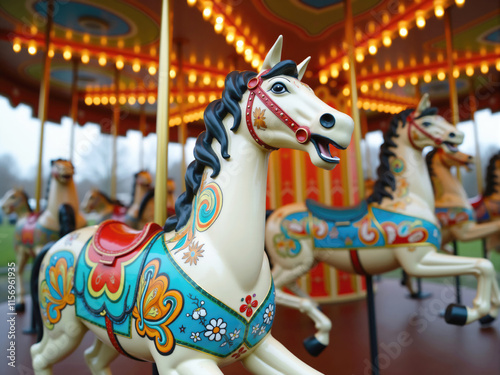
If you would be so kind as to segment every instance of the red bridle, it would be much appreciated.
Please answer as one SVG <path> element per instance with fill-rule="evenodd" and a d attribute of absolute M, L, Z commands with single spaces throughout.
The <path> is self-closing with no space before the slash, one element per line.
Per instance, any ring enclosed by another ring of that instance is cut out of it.
<path fill-rule="evenodd" d="M 289 128 L 293 131 L 298 142 L 302 144 L 309 142 L 311 135 L 310 128 L 298 125 L 291 117 L 272 100 L 261 87 L 263 80 L 260 76 L 268 72 L 266 70 L 248 81 L 247 87 L 250 92 L 248 99 L 246 111 L 246 121 L 249 132 L 257 143 L 261 146 L 269 150 L 276 150 L 278 149 L 267 144 L 259 138 L 252 124 L 252 109 L 255 97 L 258 96 L 259 98 L 270 111 L 274 114 Z"/>
<path fill-rule="evenodd" d="M 412 139 L 411 134 L 411 127 L 413 126 L 419 131 L 427 137 L 436 143 L 436 145 L 439 145 L 444 142 L 441 138 L 435 137 L 417 124 L 414 120 L 414 113 L 416 112 L 412 112 L 407 118 L 407 121 L 409 125 L 408 128 L 408 135 L 411 145 L 416 149 L 420 149 L 415 144 Z"/>

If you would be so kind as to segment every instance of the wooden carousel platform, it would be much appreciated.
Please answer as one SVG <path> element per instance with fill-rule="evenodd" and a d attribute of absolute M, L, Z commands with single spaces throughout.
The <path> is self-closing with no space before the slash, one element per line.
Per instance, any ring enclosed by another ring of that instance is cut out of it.
<path fill-rule="evenodd" d="M 381 375 L 442 374 L 466 375 L 475 374 L 500 374 L 500 320 L 495 321 L 491 326 L 482 329 L 478 323 L 463 327 L 448 326 L 438 314 L 453 297 L 453 287 L 423 282 L 424 290 L 434 293 L 431 298 L 419 301 L 406 298 L 406 290 L 400 286 L 397 280 L 384 279 L 378 285 L 376 300 Z M 322 309 L 333 321 L 330 346 L 318 357 L 311 357 L 302 346 L 302 340 L 314 332 L 313 323 L 299 312 L 283 307 L 278 307 L 273 332 L 274 336 L 299 357 L 323 373 L 345 375 L 370 375 L 366 304 L 364 300 L 360 301 L 323 305 Z M 1 374 L 32 374 L 29 346 L 34 342 L 34 337 L 20 334 L 29 324 L 28 314 L 16 316 L 16 369 L 9 367 L 6 362 L 8 318 L 7 306 L 4 302 L 0 307 L 1 324 L 0 329 Z M 83 350 L 93 342 L 89 332 L 76 352 L 54 367 L 54 374 L 89 374 L 83 359 Z M 151 364 L 134 361 L 121 357 L 112 364 L 114 374 L 151 374 Z M 239 363 L 222 369 L 225 375 L 249 374 Z M 470 303 L 474 295 L 474 290 L 463 288 L 463 301 Z"/>

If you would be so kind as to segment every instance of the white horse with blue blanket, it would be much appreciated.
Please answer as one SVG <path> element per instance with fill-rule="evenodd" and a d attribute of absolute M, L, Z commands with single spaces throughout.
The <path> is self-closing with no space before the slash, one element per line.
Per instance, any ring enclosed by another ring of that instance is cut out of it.
<path fill-rule="evenodd" d="M 42 340 L 30 348 L 35 374 L 50 374 L 52 365 L 71 353 L 89 328 L 96 336 L 95 344 L 85 352 L 85 359 L 93 374 L 108 374 L 110 362 L 120 354 L 142 360 L 155 362 L 161 375 L 222 374 L 220 367 L 239 361 L 254 374 L 320 374 L 292 354 L 269 333 L 275 316 L 275 293 L 268 260 L 264 253 L 264 237 L 267 163 L 270 151 L 282 147 L 306 151 L 315 165 L 332 170 L 340 160 L 331 155 L 329 147 L 347 148 L 353 129 L 352 118 L 328 106 L 316 97 L 311 89 L 301 82 L 308 60 L 297 66 L 293 61 L 281 61 L 281 36 L 265 59 L 261 72 L 233 72 L 228 75 L 222 99 L 210 103 L 205 112 L 206 131 L 199 136 L 194 152 L 195 159 L 186 172 L 186 191 L 176 202 L 177 217 L 170 218 L 163 229 L 150 223 L 139 233 L 121 223 L 110 221 L 74 232 L 57 242 L 44 257 L 39 280 L 39 302 L 44 324 Z"/>

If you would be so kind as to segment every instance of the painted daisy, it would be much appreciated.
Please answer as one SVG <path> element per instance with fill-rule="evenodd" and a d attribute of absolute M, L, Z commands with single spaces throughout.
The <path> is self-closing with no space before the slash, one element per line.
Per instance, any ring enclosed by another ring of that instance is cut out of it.
<path fill-rule="evenodd" d="M 256 325 L 252 327 L 252 334 L 253 334 L 257 333 L 260 328 L 260 324 L 256 324 Z"/>
<path fill-rule="evenodd" d="M 274 306 L 273 304 L 269 304 L 264 313 L 264 323 L 268 325 L 269 324 L 272 322 L 274 315 Z"/>
<path fill-rule="evenodd" d="M 200 332 L 192 332 L 191 337 L 190 337 L 193 341 L 194 342 L 201 341 Z"/>
<path fill-rule="evenodd" d="M 234 340 L 240 337 L 239 336 L 241 330 L 239 330 L 235 329 L 234 332 L 230 333 L 229 334 L 231 340 Z"/>
<path fill-rule="evenodd" d="M 220 318 L 218 319 L 211 319 L 209 325 L 208 323 L 205 327 L 207 331 L 203 334 L 210 340 L 220 341 L 222 339 L 222 335 L 226 334 L 226 329 L 227 323 L 226 323 Z"/>

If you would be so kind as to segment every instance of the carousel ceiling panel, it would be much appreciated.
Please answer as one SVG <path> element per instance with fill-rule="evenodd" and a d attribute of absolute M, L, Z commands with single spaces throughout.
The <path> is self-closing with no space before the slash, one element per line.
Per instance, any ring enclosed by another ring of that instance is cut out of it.
<path fill-rule="evenodd" d="M 283 57 L 300 61 L 309 55 L 313 57 L 305 81 L 314 88 L 324 87 L 332 96 L 341 96 L 347 84 L 347 74 L 342 68 L 346 57 L 343 0 L 226 0 L 204 1 L 171 0 L 173 32 L 171 113 L 178 114 L 181 101 L 191 111 L 199 111 L 222 90 L 222 78 L 231 70 L 256 69 L 279 34 L 284 36 Z M 51 97 L 58 99 L 50 102 L 62 106 L 53 113 L 69 113 L 73 60 L 78 59 L 78 88 L 80 92 L 80 120 L 101 117 L 111 109 L 107 104 L 114 93 L 115 66 L 120 60 L 123 66 L 119 71 L 119 94 L 126 97 L 123 107 L 130 114 L 125 123 L 132 128 L 138 128 L 138 112 L 145 110 L 149 121 L 155 114 L 161 4 L 159 0 L 69 0 L 55 2 L 52 39 L 54 55 L 51 65 Z M 361 100 L 370 98 L 372 104 L 358 103 L 361 108 L 375 108 L 376 99 L 392 98 L 394 103 L 413 103 L 417 94 L 413 77 L 418 81 L 422 92 L 430 92 L 432 100 L 445 100 L 448 88 L 447 81 L 437 77 L 439 72 L 447 73 L 445 33 L 444 21 L 434 16 L 435 1 L 352 0 L 358 79 Z M 9 96 L 14 103 L 25 102 L 35 107 L 39 90 L 43 56 L 45 18 L 47 2 L 40 0 L 0 1 L 0 79 L 0 94 Z M 442 0 L 450 8 L 455 63 L 459 69 L 457 84 L 459 95 L 468 95 L 470 81 L 464 70 L 470 66 L 475 77 L 482 76 L 487 81 L 500 60 L 500 5 L 498 1 L 482 0 L 466 0 L 464 6 L 458 7 L 450 0 Z M 415 21 L 418 14 L 425 20 L 425 28 L 415 27 Z M 26 51 L 31 41 L 39 48 L 33 56 Z M 408 36 L 402 39 L 397 32 L 403 26 L 408 28 Z M 13 52 L 16 37 L 20 39 L 21 51 Z M 68 61 L 61 56 L 67 49 L 72 53 Z M 486 63 L 490 73 L 479 72 Z M 389 37 L 390 46 L 384 47 L 384 37 Z M 179 70 L 181 63 L 185 74 L 180 79 Z M 82 63 L 82 55 L 88 55 L 87 63 Z M 374 55 L 367 50 L 376 46 Z M 210 9 L 209 16 L 204 15 L 206 7 Z M 391 84 L 383 88 L 386 80 L 391 80 Z M 239 52 L 237 46 L 240 41 L 243 46 Z M 190 121 L 200 118 L 191 116 Z"/>

